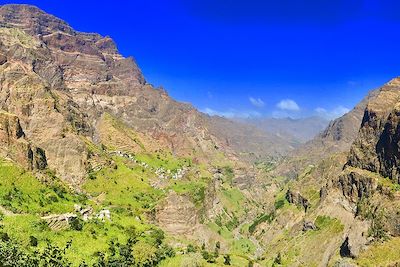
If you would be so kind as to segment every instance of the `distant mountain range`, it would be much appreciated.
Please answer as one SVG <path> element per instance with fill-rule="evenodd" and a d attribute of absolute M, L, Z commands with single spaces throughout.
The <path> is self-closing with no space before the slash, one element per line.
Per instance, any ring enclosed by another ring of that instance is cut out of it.
<path fill-rule="evenodd" d="M 290 141 L 290 142 L 299 144 L 304 143 L 312 139 L 324 130 L 329 124 L 329 120 L 316 116 L 311 117 L 295 119 L 289 117 L 285 118 L 254 118 L 241 121 L 251 124 L 260 129 Z"/>

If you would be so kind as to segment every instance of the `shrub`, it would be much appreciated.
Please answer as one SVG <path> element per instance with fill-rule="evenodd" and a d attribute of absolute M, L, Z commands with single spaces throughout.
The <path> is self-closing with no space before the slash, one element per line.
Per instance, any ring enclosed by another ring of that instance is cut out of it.
<path fill-rule="evenodd" d="M 231 265 L 231 259 L 229 254 L 225 255 L 224 256 L 224 265 Z"/>
<path fill-rule="evenodd" d="M 279 200 L 275 201 L 274 205 L 276 210 L 280 209 L 281 208 L 285 205 L 285 199 L 277 199 Z"/>
<path fill-rule="evenodd" d="M 72 229 L 76 231 L 82 231 L 83 227 L 83 221 L 81 219 L 77 218 L 71 220 L 70 225 L 71 229 Z"/>
<path fill-rule="evenodd" d="M 188 252 L 186 253 L 195 253 L 196 252 L 196 248 L 191 244 L 190 243 L 187 247 L 186 251 Z"/>
<path fill-rule="evenodd" d="M 30 241 L 30 246 L 35 247 L 37 247 L 38 243 L 38 239 L 36 237 L 32 236 L 29 237 Z"/>

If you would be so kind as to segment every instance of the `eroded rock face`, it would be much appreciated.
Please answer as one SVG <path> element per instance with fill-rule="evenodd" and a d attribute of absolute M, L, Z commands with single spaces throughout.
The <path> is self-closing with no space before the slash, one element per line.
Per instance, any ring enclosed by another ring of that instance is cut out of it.
<path fill-rule="evenodd" d="M 64 213 L 66 214 L 56 215 L 51 215 L 43 217 L 40 219 L 44 220 L 53 231 L 58 231 L 65 230 L 69 228 L 72 221 L 77 219 L 77 215 L 72 213 Z"/>
<path fill-rule="evenodd" d="M 400 151 L 398 143 L 400 140 L 400 128 L 399 124 L 400 120 L 400 79 L 396 78 L 381 88 L 377 97 L 369 102 L 364 114 L 359 134 L 351 148 L 350 154 L 348 160 L 348 165 L 354 167 L 378 173 L 384 177 L 388 177 L 398 184 L 400 180 Z"/>
<path fill-rule="evenodd" d="M 167 197 L 159 204 L 156 210 L 155 219 L 158 225 L 160 225 L 167 232 L 172 235 L 192 235 L 196 228 L 199 224 L 199 218 L 197 209 L 187 196 L 179 195 L 175 192 L 171 191 Z"/>
<path fill-rule="evenodd" d="M 43 149 L 31 146 L 31 144 L 26 140 L 24 131 L 23 131 L 19 120 L 17 116 L 4 112 L 0 112 L 0 156 L 10 158 L 20 164 L 24 167 L 28 169 L 37 169 L 41 170 L 47 167 L 47 162 L 45 153 Z"/>
<path fill-rule="evenodd" d="M 350 199 L 354 202 L 356 202 L 360 199 L 365 198 L 371 196 L 375 192 L 377 188 L 377 184 L 375 180 L 371 177 L 355 171 L 350 171 L 345 173 L 339 177 L 339 188 L 341 188 L 343 195 Z"/>
<path fill-rule="evenodd" d="M 350 232 L 346 237 L 340 248 L 340 255 L 343 257 L 353 258 L 357 258 L 362 250 L 364 250 L 368 241 L 366 237 L 367 233 L 364 234 L 366 235 L 361 235 L 356 231 L 354 232 Z"/>
<path fill-rule="evenodd" d="M 310 205 L 308 200 L 302 196 L 299 192 L 293 192 L 290 190 L 288 190 L 286 194 L 286 198 L 289 203 L 299 206 L 303 207 L 306 212 Z"/>

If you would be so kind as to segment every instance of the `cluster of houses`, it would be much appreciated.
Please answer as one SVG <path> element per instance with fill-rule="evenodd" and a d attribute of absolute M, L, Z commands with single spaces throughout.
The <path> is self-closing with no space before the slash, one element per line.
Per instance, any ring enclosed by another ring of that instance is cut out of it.
<path fill-rule="evenodd" d="M 88 221 L 93 219 L 97 219 L 103 221 L 103 222 L 107 221 L 111 221 L 111 213 L 109 209 L 104 209 L 96 213 L 94 211 L 91 206 L 84 208 L 79 205 L 75 204 L 74 207 L 76 213 L 54 214 L 42 217 L 40 218 L 45 221 L 50 228 L 55 231 L 64 230 L 69 228 L 74 221 L 80 218 L 84 221 Z"/>
<path fill-rule="evenodd" d="M 152 170 L 156 174 L 158 179 L 160 180 L 171 179 L 178 180 L 182 179 L 185 175 L 187 173 L 188 169 L 187 167 L 178 168 L 176 171 L 172 171 L 168 169 L 166 169 L 162 167 L 155 169 L 144 162 L 142 162 L 137 159 L 132 155 L 121 151 L 114 151 L 109 153 L 115 155 L 128 159 L 144 168 L 144 169 L 148 169 Z"/>

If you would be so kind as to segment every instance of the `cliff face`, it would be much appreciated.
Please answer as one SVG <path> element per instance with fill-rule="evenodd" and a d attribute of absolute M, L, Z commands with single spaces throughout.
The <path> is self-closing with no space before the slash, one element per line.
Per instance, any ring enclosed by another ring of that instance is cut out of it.
<path fill-rule="evenodd" d="M 16 116 L 2 112 L 0 112 L 0 155 L 5 158 L 8 158 L 20 163 L 21 165 L 30 170 L 35 170 L 33 169 L 41 170 L 47 167 L 46 155 L 42 149 L 33 146 L 26 140 L 25 135 L 21 127 L 19 120 Z"/>
<path fill-rule="evenodd" d="M 396 183 L 400 183 L 399 168 L 399 162 L 400 152 L 398 143 L 400 140 L 399 132 L 400 106 L 400 79 L 396 78 L 385 85 L 380 91 L 377 97 L 372 101 L 370 101 L 365 111 L 359 134 L 351 148 L 347 165 L 378 173 L 384 177 L 388 177 Z"/>

